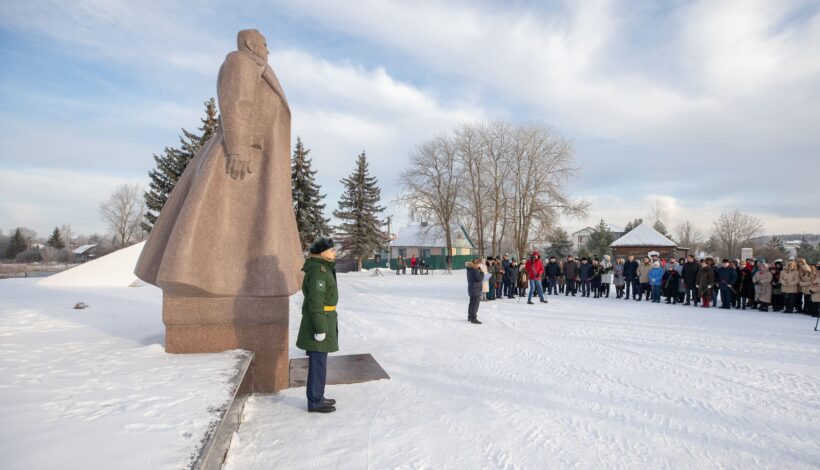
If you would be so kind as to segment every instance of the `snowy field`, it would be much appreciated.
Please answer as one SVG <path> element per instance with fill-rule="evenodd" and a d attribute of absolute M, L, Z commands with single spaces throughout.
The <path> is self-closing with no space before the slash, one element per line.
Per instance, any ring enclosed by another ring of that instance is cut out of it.
<path fill-rule="evenodd" d="M 131 273 L 140 249 L 126 249 L 49 278 L 0 280 L 0 451 L 0 469 L 178 469 L 186 466 L 198 444 L 218 416 L 216 411 L 230 400 L 230 381 L 238 361 L 235 353 L 184 355 L 165 354 L 163 346 L 164 328 L 161 319 L 161 291 L 153 287 L 128 287 L 135 279 Z M 71 307 L 81 300 L 90 307 L 78 311 Z"/>
<path fill-rule="evenodd" d="M 336 413 L 325 415 L 305 413 L 304 387 L 275 395 L 253 396 L 247 403 L 242 426 L 233 441 L 225 467 L 232 470 L 283 468 L 591 468 L 762 468 L 783 469 L 820 467 L 820 333 L 813 332 L 814 320 L 807 316 L 662 305 L 610 299 L 551 297 L 549 305 L 528 305 L 505 299 L 481 304 L 479 315 L 484 325 L 466 323 L 466 288 L 463 270 L 453 275 L 368 277 L 364 274 L 340 274 L 340 354 L 373 353 L 393 380 L 329 387 L 327 396 L 338 400 Z M 291 338 L 297 333 L 301 295 L 292 297 Z M 292 358 L 303 354 L 292 346 Z"/>

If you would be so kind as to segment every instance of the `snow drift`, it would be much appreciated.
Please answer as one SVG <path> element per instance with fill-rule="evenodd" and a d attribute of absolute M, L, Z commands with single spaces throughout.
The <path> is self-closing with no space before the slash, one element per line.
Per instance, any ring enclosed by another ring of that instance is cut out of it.
<path fill-rule="evenodd" d="M 53 287 L 123 287 L 144 285 L 134 274 L 135 266 L 145 243 L 145 241 L 114 252 L 76 267 L 42 279 L 37 283 L 42 286 Z"/>

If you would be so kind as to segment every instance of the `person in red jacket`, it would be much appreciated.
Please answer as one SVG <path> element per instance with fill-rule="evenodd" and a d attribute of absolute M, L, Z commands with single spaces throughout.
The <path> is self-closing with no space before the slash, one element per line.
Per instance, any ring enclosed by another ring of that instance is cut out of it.
<path fill-rule="evenodd" d="M 535 304 L 531 301 L 534 290 L 537 289 L 540 300 L 543 303 L 548 303 L 544 297 L 542 284 L 541 281 L 544 271 L 544 267 L 538 251 L 534 251 L 525 264 L 525 270 L 527 273 L 529 280 L 528 304 Z"/>
<path fill-rule="evenodd" d="M 417 273 L 417 268 L 418 260 L 415 255 L 413 255 L 410 260 L 411 268 L 411 275 L 416 275 Z"/>

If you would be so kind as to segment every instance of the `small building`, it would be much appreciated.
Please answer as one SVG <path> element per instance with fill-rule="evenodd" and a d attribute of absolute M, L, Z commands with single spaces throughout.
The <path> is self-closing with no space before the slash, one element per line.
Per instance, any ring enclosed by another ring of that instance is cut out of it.
<path fill-rule="evenodd" d="M 422 223 L 417 225 L 411 225 L 400 230 L 395 239 L 391 244 L 391 258 L 394 259 L 403 256 L 407 258 L 414 256 L 426 259 L 431 256 L 447 256 L 446 249 L 446 240 L 444 232 L 440 227 Z M 475 248 L 462 225 L 453 225 L 451 229 L 452 245 L 450 256 L 472 255 Z"/>
<path fill-rule="evenodd" d="M 99 244 L 86 244 L 76 248 L 72 251 L 75 257 L 78 262 L 84 262 L 97 256 L 97 252 L 99 248 Z"/>
<path fill-rule="evenodd" d="M 614 241 L 610 246 L 613 252 L 616 257 L 626 257 L 632 254 L 637 260 L 647 256 L 652 252 L 657 252 L 661 258 L 666 259 L 673 257 L 678 258 L 687 254 L 688 248 L 678 248 L 675 242 L 669 239 L 654 229 L 646 223 L 642 223 L 629 232 Z"/>
<path fill-rule="evenodd" d="M 590 236 L 596 229 L 592 227 L 586 227 L 575 232 L 570 235 L 570 239 L 573 244 L 573 251 L 576 253 L 582 249 L 590 240 Z M 613 224 L 607 224 L 608 229 L 612 233 L 614 238 L 616 239 L 620 237 L 624 234 L 624 228 Z"/>

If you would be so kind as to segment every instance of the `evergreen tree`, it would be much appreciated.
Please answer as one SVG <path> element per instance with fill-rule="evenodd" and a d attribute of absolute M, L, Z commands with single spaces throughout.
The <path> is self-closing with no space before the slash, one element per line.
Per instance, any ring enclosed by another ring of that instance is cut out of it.
<path fill-rule="evenodd" d="M 145 194 L 146 211 L 144 216 L 145 220 L 141 224 L 143 229 L 146 233 L 150 232 L 162 208 L 166 202 L 171 192 L 187 166 L 204 144 L 218 129 L 217 105 L 213 97 L 205 103 L 205 117 L 200 119 L 202 124 L 197 129 L 202 133 L 198 134 L 181 129 L 180 148 L 165 147 L 162 155 L 152 155 L 156 163 L 156 168 L 148 173 L 150 178 L 149 189 Z"/>
<path fill-rule="evenodd" d="M 605 221 L 602 218 L 599 223 L 594 227 L 586 246 L 587 251 L 591 254 L 603 258 L 603 254 L 608 254 L 611 250 L 609 246 L 614 240 L 614 236 Z"/>
<path fill-rule="evenodd" d="M 292 172 L 292 192 L 293 206 L 300 238 L 303 250 L 307 250 L 311 243 L 318 237 L 330 234 L 329 219 L 324 218 L 323 213 L 325 206 L 322 202 L 326 195 L 320 194 L 320 187 L 316 182 L 314 177 L 317 171 L 311 169 L 311 160 L 308 156 L 310 149 L 305 148 L 300 137 L 297 136 L 297 141 L 294 149 L 291 168 Z"/>
<path fill-rule="evenodd" d="M 557 226 L 550 234 L 548 240 L 550 242 L 550 246 L 546 251 L 546 256 L 554 256 L 559 259 L 564 258 L 573 252 L 573 244 L 568 233 L 563 229 Z"/>
<path fill-rule="evenodd" d="M 801 244 L 797 247 L 796 254 L 796 258 L 802 258 L 806 260 L 809 264 L 813 264 L 817 262 L 820 257 L 820 245 L 816 247 L 807 241 L 805 234 L 801 240 Z"/>
<path fill-rule="evenodd" d="M 65 244 L 61 233 L 58 227 L 55 227 L 54 231 L 50 237 L 47 242 L 47 246 L 55 248 L 59 250 L 65 248 Z"/>
<path fill-rule="evenodd" d="M 628 223 L 624 229 L 624 236 L 627 232 L 628 233 L 639 225 L 643 223 L 643 219 L 639 218 L 638 218 Z"/>
<path fill-rule="evenodd" d="M 14 259 L 18 254 L 23 252 L 27 250 L 29 246 L 29 243 L 22 233 L 20 228 L 16 228 L 14 233 L 10 240 L 8 247 L 5 254 L 6 258 L 10 259 Z"/>
<path fill-rule="evenodd" d="M 661 220 L 657 220 L 653 225 L 653 229 L 655 230 L 664 236 L 668 238 L 670 238 L 670 236 L 665 225 Z"/>
<path fill-rule="evenodd" d="M 378 218 L 377 214 L 383 211 L 384 207 L 379 206 L 380 194 L 376 178 L 369 176 L 365 151 L 358 158 L 355 171 L 347 178 L 340 180 L 346 188 L 339 201 L 339 209 L 334 212 L 334 216 L 342 221 L 339 228 L 342 249 L 357 259 L 357 268 L 361 270 L 362 260 L 377 250 L 381 249 L 384 243 L 384 239 L 381 229 L 382 222 Z"/>

